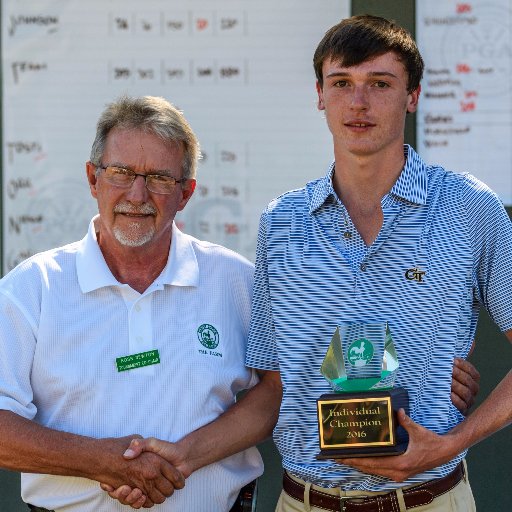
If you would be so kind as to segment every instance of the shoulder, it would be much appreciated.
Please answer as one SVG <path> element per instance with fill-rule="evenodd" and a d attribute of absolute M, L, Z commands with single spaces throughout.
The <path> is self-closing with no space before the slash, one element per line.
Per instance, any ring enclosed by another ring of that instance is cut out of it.
<path fill-rule="evenodd" d="M 185 233 L 180 234 L 188 241 L 200 263 L 219 266 L 219 267 L 233 270 L 238 269 L 242 272 L 248 272 L 252 274 L 254 266 L 248 259 L 233 250 L 219 244 L 198 239 Z"/>
<path fill-rule="evenodd" d="M 278 196 L 271 201 L 269 203 L 263 212 L 270 215 L 277 214 L 288 211 L 291 211 L 298 206 L 303 205 L 305 200 L 307 199 L 306 188 L 301 188 L 288 191 Z"/>
<path fill-rule="evenodd" d="M 0 293 L 14 300 L 16 298 L 25 302 L 40 298 L 43 290 L 49 288 L 51 284 L 62 278 L 66 279 L 70 274 L 70 272 L 76 272 L 76 255 L 80 246 L 80 242 L 75 242 L 70 244 L 57 248 L 38 253 L 21 262 L 0 280 Z"/>
<path fill-rule="evenodd" d="M 470 173 L 465 172 L 459 173 L 437 167 L 434 172 L 444 172 L 443 188 L 445 193 L 449 200 L 455 201 L 467 210 L 470 215 L 477 213 L 484 215 L 504 209 L 502 202 L 496 193 L 490 187 Z"/>
<path fill-rule="evenodd" d="M 263 212 L 263 216 L 281 218 L 294 215 L 308 209 L 314 193 L 317 186 L 323 182 L 326 178 L 320 178 L 307 183 L 304 187 L 291 190 L 280 195 L 273 199 L 267 206 Z"/>
<path fill-rule="evenodd" d="M 74 262 L 76 254 L 79 250 L 80 242 L 74 242 L 64 246 L 47 250 L 33 255 L 22 261 L 7 273 L 1 281 L 2 282 L 7 278 L 20 277 L 24 275 L 31 275 L 49 272 L 53 270 L 60 271 L 64 270 L 70 262 Z"/>
<path fill-rule="evenodd" d="M 495 240 L 501 237 L 512 236 L 512 225 L 508 214 L 499 196 L 483 182 L 469 173 L 460 173 L 448 171 L 440 167 L 430 167 L 432 177 L 441 177 L 437 186 L 433 186 L 431 192 L 433 198 L 439 196 L 440 201 L 436 203 L 435 199 L 431 199 L 431 204 L 435 205 L 434 209 L 436 217 L 441 218 L 450 226 L 452 221 L 460 221 L 465 227 L 474 247 L 480 247 L 485 241 Z"/>

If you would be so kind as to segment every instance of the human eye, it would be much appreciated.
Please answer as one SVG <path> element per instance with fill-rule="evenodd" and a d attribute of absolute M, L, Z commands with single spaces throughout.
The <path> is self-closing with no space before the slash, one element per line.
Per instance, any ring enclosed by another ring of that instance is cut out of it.
<path fill-rule="evenodd" d="M 345 80 L 338 80 L 332 84 L 334 85 L 332 86 L 339 88 L 343 88 L 348 86 L 348 82 Z"/>
<path fill-rule="evenodd" d="M 116 166 L 109 166 L 106 168 L 106 172 L 111 175 L 116 176 L 122 177 L 124 176 L 129 177 L 133 176 L 134 172 L 130 170 L 122 167 Z"/>
<path fill-rule="evenodd" d="M 126 187 L 131 185 L 135 179 L 135 175 L 133 171 L 117 166 L 107 166 L 105 169 L 105 177 L 106 181 L 116 186 Z"/>
<path fill-rule="evenodd" d="M 174 184 L 176 180 L 175 179 L 175 178 L 170 176 L 159 174 L 152 174 L 147 176 L 147 178 L 155 183 L 157 183 Z"/>
<path fill-rule="evenodd" d="M 376 88 L 382 88 L 382 89 L 390 87 L 388 86 L 390 85 L 386 82 L 381 80 L 379 80 L 375 82 L 374 85 Z"/>

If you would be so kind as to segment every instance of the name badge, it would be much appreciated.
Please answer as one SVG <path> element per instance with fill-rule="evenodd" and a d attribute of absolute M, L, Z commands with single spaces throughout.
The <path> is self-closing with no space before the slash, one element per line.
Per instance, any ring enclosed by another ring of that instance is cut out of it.
<path fill-rule="evenodd" d="M 116 363 L 118 372 L 126 371 L 160 363 L 160 359 L 158 350 L 153 350 L 149 351 L 126 356 L 116 358 Z"/>

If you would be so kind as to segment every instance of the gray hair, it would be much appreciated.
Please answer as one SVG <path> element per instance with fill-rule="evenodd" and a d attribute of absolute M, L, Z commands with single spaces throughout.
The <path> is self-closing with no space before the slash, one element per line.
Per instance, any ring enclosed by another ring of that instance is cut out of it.
<path fill-rule="evenodd" d="M 183 179 L 194 179 L 196 175 L 197 163 L 201 156 L 199 143 L 192 129 L 182 113 L 169 102 L 161 97 L 146 96 L 135 98 L 123 96 L 106 106 L 100 117 L 97 124 L 96 136 L 91 149 L 90 160 L 93 164 L 99 166 L 102 159 L 107 137 L 110 131 L 115 128 L 128 129 L 140 129 L 158 136 L 165 142 L 171 144 L 182 143 L 184 148 L 184 156 L 182 165 Z"/>

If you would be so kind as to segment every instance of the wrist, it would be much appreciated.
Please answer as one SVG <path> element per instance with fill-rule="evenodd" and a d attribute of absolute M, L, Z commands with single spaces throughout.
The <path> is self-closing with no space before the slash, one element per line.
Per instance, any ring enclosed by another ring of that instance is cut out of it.
<path fill-rule="evenodd" d="M 90 452 L 95 454 L 89 466 L 90 472 L 86 478 L 104 483 L 109 483 L 115 487 L 121 486 L 118 475 L 126 474 L 128 471 L 129 462 L 124 459 L 122 455 L 123 451 L 129 446 L 122 439 L 110 438 L 94 439 L 94 449 Z"/>
<path fill-rule="evenodd" d="M 442 443 L 441 450 L 445 455 L 444 459 L 447 461 L 452 459 L 462 452 L 467 448 L 464 442 L 464 436 L 455 428 L 445 434 L 446 435 L 441 436 Z"/>
<path fill-rule="evenodd" d="M 202 467 L 196 454 L 195 453 L 194 448 L 195 446 L 197 451 L 197 443 L 194 443 L 190 435 L 183 438 L 179 441 L 175 443 L 175 448 L 179 456 L 180 463 L 176 466 L 186 479 L 194 472 Z"/>

